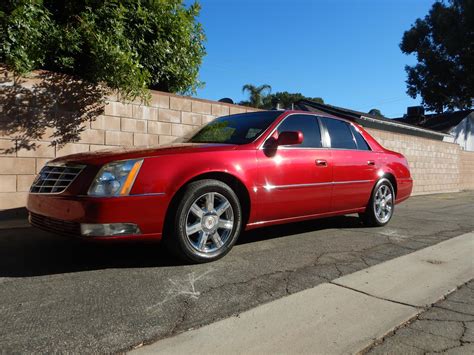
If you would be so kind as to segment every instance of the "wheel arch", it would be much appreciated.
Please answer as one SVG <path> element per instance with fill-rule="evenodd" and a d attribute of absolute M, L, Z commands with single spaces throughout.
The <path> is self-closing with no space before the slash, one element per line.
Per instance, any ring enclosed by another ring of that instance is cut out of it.
<path fill-rule="evenodd" d="M 397 190 L 398 188 L 396 179 L 394 175 L 390 172 L 385 172 L 383 176 L 381 176 L 381 178 L 385 178 L 390 181 L 390 183 L 392 184 L 394 191 L 395 197 L 396 199 L 397 194 Z"/>
<path fill-rule="evenodd" d="M 206 179 L 211 179 L 220 181 L 228 185 L 232 189 L 233 189 L 240 201 L 242 210 L 242 216 L 243 226 L 244 230 L 249 219 L 251 210 L 251 200 L 249 192 L 244 183 L 236 176 L 227 172 L 214 171 L 212 172 L 208 172 L 197 175 L 186 181 L 176 190 L 167 208 L 165 216 L 165 222 L 163 226 L 163 231 L 165 235 L 169 233 L 170 222 L 173 217 L 173 212 L 176 208 L 185 190 L 186 186 L 193 182 Z"/>

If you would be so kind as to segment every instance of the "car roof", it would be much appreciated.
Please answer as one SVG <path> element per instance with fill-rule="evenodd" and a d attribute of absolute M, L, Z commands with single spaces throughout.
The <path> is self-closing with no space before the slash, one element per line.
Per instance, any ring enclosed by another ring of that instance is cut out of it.
<path fill-rule="evenodd" d="M 351 121 L 350 120 L 333 115 L 327 113 L 321 112 L 313 112 L 301 110 L 278 110 L 279 111 L 283 114 L 287 115 L 292 114 L 301 114 L 310 115 L 335 119 L 343 121 L 351 124 L 355 123 Z M 277 110 L 263 110 L 264 111 L 272 112 Z M 253 113 L 251 112 L 247 112 L 248 114 Z M 255 112 L 260 112 L 258 111 L 257 111 Z"/>

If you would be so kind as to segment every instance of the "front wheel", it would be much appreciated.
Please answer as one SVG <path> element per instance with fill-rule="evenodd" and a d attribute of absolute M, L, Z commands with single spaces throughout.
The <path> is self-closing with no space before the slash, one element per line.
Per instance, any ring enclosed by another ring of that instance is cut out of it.
<path fill-rule="evenodd" d="M 379 180 L 375 186 L 372 193 L 371 198 L 365 212 L 360 214 L 360 216 L 365 225 L 370 226 L 383 226 L 387 224 L 393 216 L 394 208 L 395 195 L 393 187 L 391 183 L 388 179 L 382 178 L 384 179 Z"/>
<path fill-rule="evenodd" d="M 176 211 L 172 233 L 168 238 L 168 244 L 175 253 L 185 261 L 201 263 L 217 260 L 229 252 L 235 243 L 240 233 L 242 224 L 242 213 L 239 200 L 234 191 L 226 184 L 217 180 L 206 179 L 190 183 L 186 188 Z"/>

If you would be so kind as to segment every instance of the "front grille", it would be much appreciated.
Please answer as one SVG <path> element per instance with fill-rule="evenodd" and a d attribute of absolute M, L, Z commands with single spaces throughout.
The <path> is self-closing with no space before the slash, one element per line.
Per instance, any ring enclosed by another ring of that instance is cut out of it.
<path fill-rule="evenodd" d="M 65 221 L 44 216 L 34 213 L 30 212 L 29 219 L 31 225 L 49 232 L 66 235 L 75 236 L 80 236 L 80 224 L 76 222 Z"/>
<path fill-rule="evenodd" d="M 83 170 L 84 166 L 80 165 L 45 165 L 33 183 L 30 190 L 31 193 L 51 194 L 63 192 L 74 180 L 79 174 Z"/>

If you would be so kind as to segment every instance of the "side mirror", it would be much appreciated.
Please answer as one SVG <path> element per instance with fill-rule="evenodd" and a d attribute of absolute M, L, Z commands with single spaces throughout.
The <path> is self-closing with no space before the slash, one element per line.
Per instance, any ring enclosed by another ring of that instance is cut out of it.
<path fill-rule="evenodd" d="M 277 140 L 277 144 L 278 146 L 285 145 L 297 145 L 303 143 L 304 137 L 302 132 L 300 131 L 285 131 L 280 133 Z"/>

